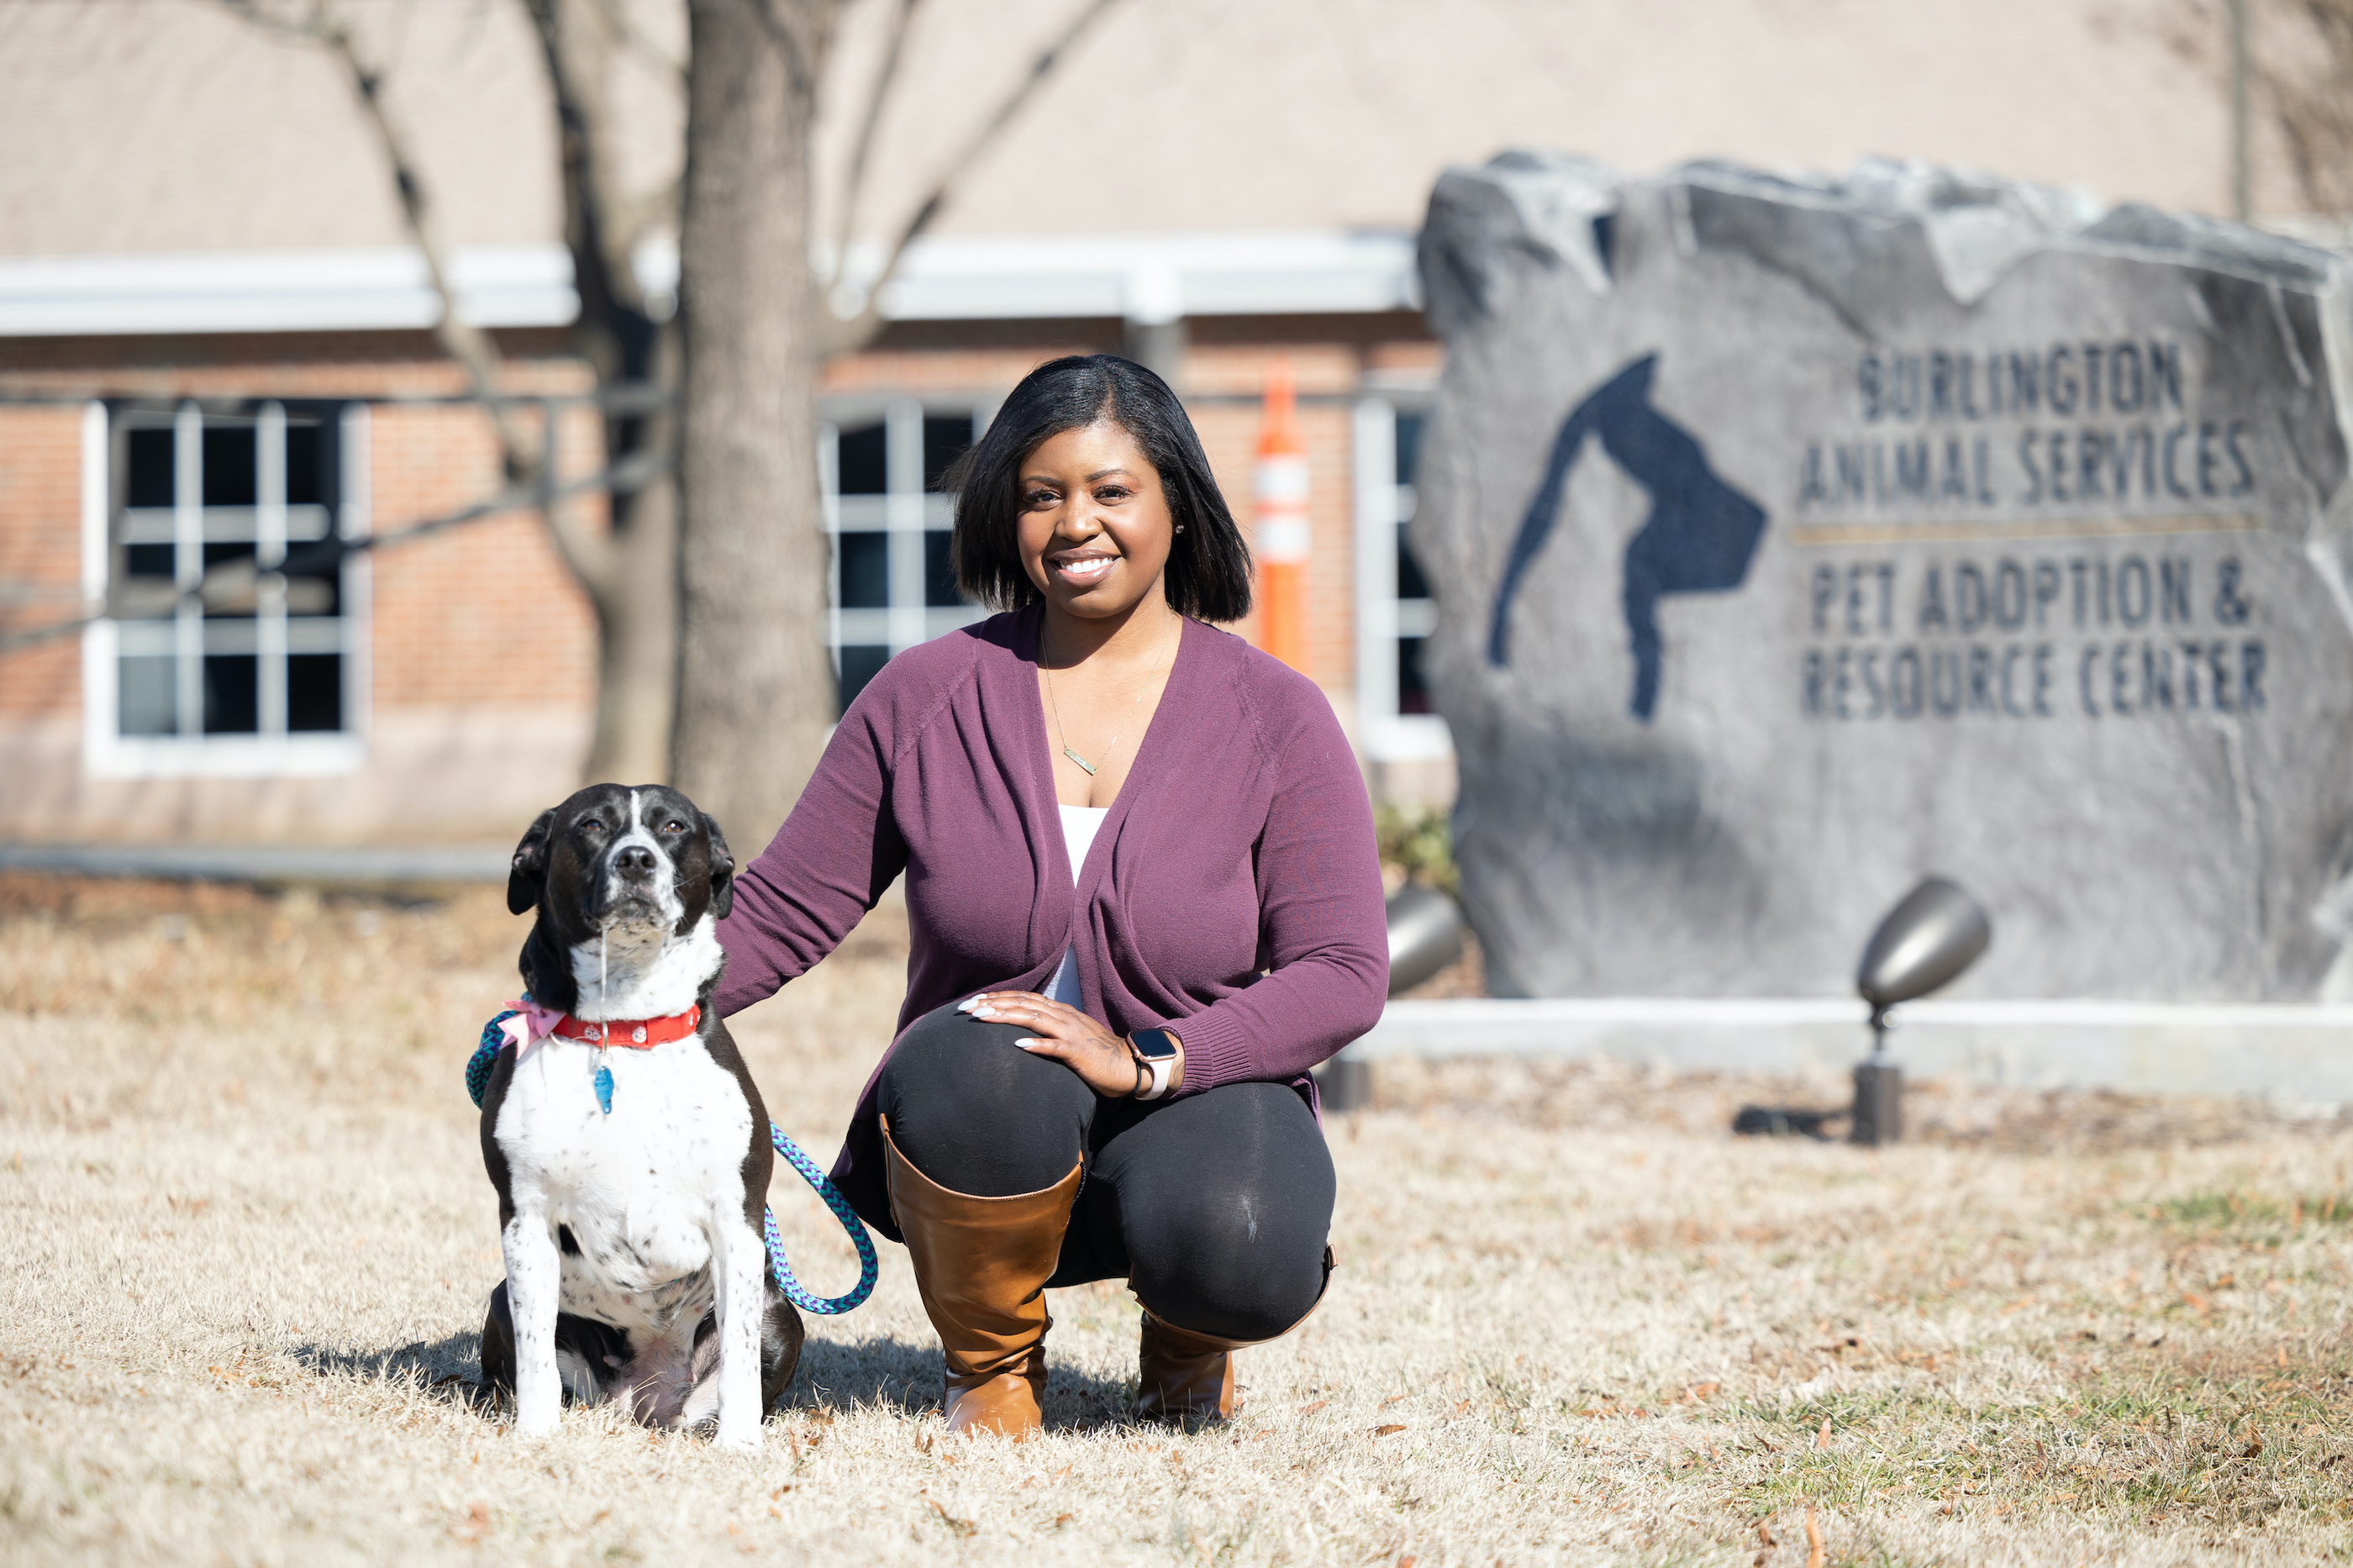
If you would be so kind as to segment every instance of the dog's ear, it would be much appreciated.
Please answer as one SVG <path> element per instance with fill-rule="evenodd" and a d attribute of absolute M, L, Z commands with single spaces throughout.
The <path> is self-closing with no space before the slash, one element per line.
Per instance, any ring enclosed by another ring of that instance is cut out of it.
<path fill-rule="evenodd" d="M 733 879 L 736 868 L 733 855 L 715 819 L 704 812 L 702 821 L 708 834 L 711 852 L 712 910 L 715 918 L 724 920 L 731 912 L 733 898 Z"/>
<path fill-rule="evenodd" d="M 507 890 L 507 901 L 511 913 L 519 915 L 536 907 L 543 896 L 547 870 L 549 842 L 556 811 L 551 808 L 536 817 L 513 851 Z"/>

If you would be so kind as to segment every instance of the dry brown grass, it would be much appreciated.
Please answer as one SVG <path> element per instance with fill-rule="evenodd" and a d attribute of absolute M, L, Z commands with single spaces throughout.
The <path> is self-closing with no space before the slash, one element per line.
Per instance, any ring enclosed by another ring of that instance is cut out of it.
<path fill-rule="evenodd" d="M 459 1070 L 486 1011 L 512 994 L 519 928 L 486 892 L 423 907 L 248 891 L 0 879 L 0 1221 L 9 1260 L 0 1303 L 0 1560 L 243 1563 L 940 1558 L 979 1563 L 1645 1562 L 1806 1563 L 1810 1513 L 1828 1563 L 2298 1563 L 2353 1553 L 2353 1348 L 2346 1310 L 2353 1227 L 2353 1138 L 2246 1106 L 2004 1096 L 1949 1085 L 1915 1100 L 1925 1138 L 1884 1153 L 1725 1135 L 1738 1101 L 1828 1100 L 1836 1088 L 1500 1063 L 1384 1068 L 1380 1108 L 1335 1127 L 1344 1268 L 1326 1309 L 1291 1339 L 1245 1354 L 1241 1419 L 1190 1436 L 1125 1423 L 1135 1317 L 1113 1286 L 1060 1293 L 1048 1437 L 1019 1448 L 942 1436 L 935 1353 L 896 1247 L 873 1302 L 848 1319 L 814 1322 L 803 1372 L 757 1458 L 574 1413 L 554 1440 L 525 1445 L 467 1397 L 482 1299 L 498 1274 L 494 1217 Z M 895 1010 L 903 936 L 880 915 L 833 961 L 736 1026 L 780 1120 L 822 1155 Z M 818 1288 L 839 1289 L 853 1265 L 825 1214 L 796 1184 L 776 1194 L 789 1244 Z"/>

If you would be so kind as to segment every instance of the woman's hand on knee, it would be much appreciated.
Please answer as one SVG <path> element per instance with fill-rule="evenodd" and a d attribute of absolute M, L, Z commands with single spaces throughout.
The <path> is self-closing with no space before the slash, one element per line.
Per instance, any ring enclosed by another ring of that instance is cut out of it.
<path fill-rule="evenodd" d="M 1031 1037 L 1015 1042 L 1021 1049 L 1061 1062 L 1100 1096 L 1125 1099 L 1134 1093 L 1139 1080 L 1139 1069 L 1127 1042 L 1082 1012 L 1032 992 L 995 992 L 983 994 L 959 1005 L 959 1009 L 985 1021 L 1010 1024 L 1029 1029 Z"/>

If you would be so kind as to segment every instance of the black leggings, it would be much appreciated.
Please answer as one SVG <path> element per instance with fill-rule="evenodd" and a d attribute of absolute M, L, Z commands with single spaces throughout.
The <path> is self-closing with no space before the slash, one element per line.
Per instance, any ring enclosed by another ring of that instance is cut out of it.
<path fill-rule="evenodd" d="M 1175 1326 L 1248 1342 L 1280 1336 L 1309 1311 L 1323 1289 L 1323 1259 L 1335 1194 L 1335 1167 L 1302 1095 L 1285 1084 L 1234 1083 L 1180 1099 L 1146 1103 L 1100 1098 L 1065 1065 L 1019 1050 L 1020 1026 L 980 1021 L 944 1006 L 918 1020 L 898 1042 L 879 1080 L 880 1104 L 900 1152 L 934 1183 L 973 1196 L 1012 1196 L 1060 1183 L 1083 1155 L 1087 1166 L 1051 1288 L 1124 1277 L 1146 1308 Z"/>

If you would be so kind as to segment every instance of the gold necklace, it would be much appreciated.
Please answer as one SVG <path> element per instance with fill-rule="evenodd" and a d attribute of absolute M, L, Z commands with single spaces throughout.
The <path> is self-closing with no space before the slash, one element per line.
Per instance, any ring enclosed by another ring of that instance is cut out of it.
<path fill-rule="evenodd" d="M 1092 778 L 1098 773 L 1100 763 L 1092 762 L 1077 753 L 1068 743 L 1067 732 L 1059 712 L 1059 704 L 1051 677 L 1052 671 L 1041 663 L 1040 670 L 1045 679 L 1050 705 L 1053 712 L 1057 737 L 1061 742 L 1060 752 Z M 1124 737 L 1124 731 L 1107 742 L 1102 753 L 1103 762 L 1107 762 Z M 1130 714 L 1139 706 L 1144 695 L 1151 689 L 1152 682 L 1148 678 L 1145 687 L 1131 702 Z M 1181 644 L 1181 621 L 1176 640 Z M 1172 663 L 1175 651 L 1173 647 L 1167 663 Z M 1155 667 L 1154 675 L 1165 667 Z"/>

